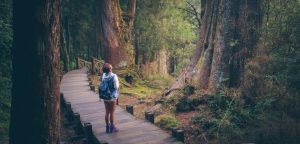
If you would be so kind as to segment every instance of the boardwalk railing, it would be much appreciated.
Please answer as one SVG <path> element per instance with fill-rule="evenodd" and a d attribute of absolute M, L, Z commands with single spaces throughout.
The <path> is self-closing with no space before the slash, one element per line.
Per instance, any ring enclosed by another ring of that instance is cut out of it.
<path fill-rule="evenodd" d="M 92 65 L 91 62 L 89 62 L 85 60 L 78 57 L 77 60 L 77 69 L 88 68 L 90 70 Z"/>
<path fill-rule="evenodd" d="M 91 73 L 94 74 L 101 74 L 102 68 L 105 62 L 104 60 L 99 60 L 95 58 L 91 58 L 91 65 L 92 63 L 91 69 Z"/>
<path fill-rule="evenodd" d="M 92 74 L 96 74 L 100 75 L 102 70 L 102 68 L 105 62 L 103 60 L 99 60 L 95 58 L 91 58 L 91 61 L 90 62 L 85 60 L 78 57 L 77 60 L 77 69 L 87 68 L 88 69 L 88 73 L 89 72 Z"/>

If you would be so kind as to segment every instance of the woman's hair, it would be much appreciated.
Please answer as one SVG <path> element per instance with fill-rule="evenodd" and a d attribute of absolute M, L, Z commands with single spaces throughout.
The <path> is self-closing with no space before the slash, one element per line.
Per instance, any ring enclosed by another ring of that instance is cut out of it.
<path fill-rule="evenodd" d="M 112 72 L 112 65 L 108 63 L 105 63 L 103 66 L 102 70 L 105 74 L 106 73 Z"/>

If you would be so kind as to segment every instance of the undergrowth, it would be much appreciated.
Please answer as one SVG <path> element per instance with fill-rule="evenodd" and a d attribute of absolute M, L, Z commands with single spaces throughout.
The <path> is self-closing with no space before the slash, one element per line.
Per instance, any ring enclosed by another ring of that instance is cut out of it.
<path fill-rule="evenodd" d="M 155 118 L 156 120 L 155 119 L 155 124 L 164 129 L 169 130 L 173 127 L 176 127 L 181 123 L 175 118 L 176 117 L 170 114 L 162 114 Z"/>

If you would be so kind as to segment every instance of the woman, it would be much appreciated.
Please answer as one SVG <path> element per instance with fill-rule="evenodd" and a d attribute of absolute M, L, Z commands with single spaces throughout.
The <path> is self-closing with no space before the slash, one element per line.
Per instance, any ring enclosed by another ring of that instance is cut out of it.
<path fill-rule="evenodd" d="M 103 72 L 101 83 L 103 82 L 107 82 L 109 88 L 110 94 L 110 99 L 105 99 L 104 102 L 106 111 L 105 115 L 106 129 L 106 133 L 111 133 L 118 132 L 118 130 L 115 125 L 114 120 L 114 114 L 116 106 L 116 101 L 118 97 L 119 93 L 118 94 L 119 82 L 117 75 L 113 73 L 112 72 L 112 65 L 108 63 L 105 63 L 102 70 Z"/>

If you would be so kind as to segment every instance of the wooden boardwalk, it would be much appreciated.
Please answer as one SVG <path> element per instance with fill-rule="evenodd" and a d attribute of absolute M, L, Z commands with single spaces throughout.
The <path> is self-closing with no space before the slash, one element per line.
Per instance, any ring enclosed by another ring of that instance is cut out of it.
<path fill-rule="evenodd" d="M 116 125 L 120 132 L 110 134 L 106 134 L 105 129 L 105 123 L 104 119 L 105 111 L 103 100 L 101 103 L 97 94 L 90 90 L 86 71 L 84 69 L 71 71 L 64 75 L 61 84 L 61 91 L 64 95 L 64 100 L 71 103 L 72 112 L 80 114 L 80 120 L 82 125 L 86 122 L 90 122 L 92 125 L 92 131 L 95 138 L 99 141 L 105 141 L 111 144 L 136 144 L 134 143 L 143 144 L 166 144 L 181 143 L 174 138 L 169 134 L 152 124 L 143 120 L 138 119 L 131 115 L 121 108 L 117 106 L 115 114 L 116 121 Z"/>

